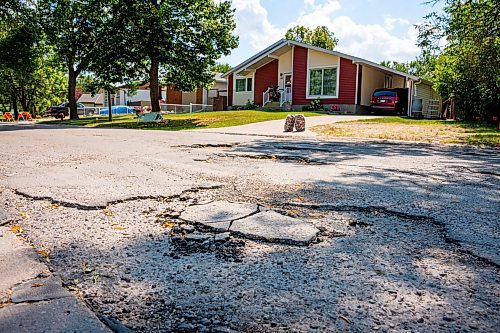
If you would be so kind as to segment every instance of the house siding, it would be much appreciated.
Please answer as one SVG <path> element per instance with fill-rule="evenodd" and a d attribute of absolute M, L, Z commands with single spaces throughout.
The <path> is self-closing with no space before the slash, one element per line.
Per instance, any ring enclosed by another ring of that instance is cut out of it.
<path fill-rule="evenodd" d="M 306 104 L 310 102 L 306 100 L 307 80 L 307 59 L 308 49 L 303 47 L 295 46 L 293 54 L 293 67 L 292 96 L 292 104 Z"/>
<path fill-rule="evenodd" d="M 255 75 L 255 73 L 251 73 L 251 72 L 246 75 L 239 75 L 235 76 L 234 85 L 238 79 L 246 79 L 251 78 L 252 80 L 252 86 L 251 90 L 247 90 L 239 92 L 235 91 L 236 86 L 233 86 L 234 90 L 233 91 L 233 106 L 245 106 L 248 101 L 254 101 L 254 97 Z"/>
<path fill-rule="evenodd" d="M 274 60 L 269 63 L 257 69 L 255 74 L 254 97 L 254 103 L 260 106 L 264 105 L 263 104 L 263 93 L 268 89 L 270 85 L 278 85 L 278 72 L 279 60 Z"/>
<path fill-rule="evenodd" d="M 296 47 L 294 52 L 293 75 L 293 94 L 292 101 L 294 105 L 304 105 L 310 103 L 312 99 L 307 98 L 308 53 L 308 49 L 301 47 Z M 356 65 L 352 63 L 352 61 L 344 58 L 340 58 L 339 89 L 339 97 L 334 99 L 330 98 L 321 99 L 323 104 L 355 104 L 356 88 Z"/>
<path fill-rule="evenodd" d="M 432 86 L 426 83 L 416 84 L 416 96 L 414 96 L 414 99 L 422 99 L 422 110 L 425 112 L 423 113 L 427 112 L 431 100 L 439 100 L 440 98 L 438 94 L 433 88 Z"/>
<path fill-rule="evenodd" d="M 228 101 L 228 106 L 233 106 L 233 93 L 234 75 L 232 74 L 230 74 L 227 81 L 227 85 Z"/>

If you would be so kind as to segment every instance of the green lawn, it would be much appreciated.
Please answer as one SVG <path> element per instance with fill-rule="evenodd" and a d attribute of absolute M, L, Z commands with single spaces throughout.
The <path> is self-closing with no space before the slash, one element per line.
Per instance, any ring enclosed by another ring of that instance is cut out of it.
<path fill-rule="evenodd" d="M 109 122 L 107 116 L 97 117 L 88 117 L 75 120 L 45 120 L 38 122 L 42 124 L 56 124 L 73 125 L 89 127 L 115 127 L 135 129 L 164 130 L 174 131 L 207 128 L 217 128 L 234 126 L 266 121 L 284 119 L 289 114 L 302 114 L 306 116 L 317 116 L 324 115 L 323 113 L 309 112 L 288 112 L 266 111 L 255 111 L 246 110 L 242 111 L 223 111 L 186 114 L 165 115 L 164 117 L 169 122 L 158 124 L 138 124 L 136 115 L 130 115 L 114 116 L 112 122 Z"/>
<path fill-rule="evenodd" d="M 401 117 L 386 117 L 380 118 L 367 119 L 349 122 L 343 122 L 334 124 L 314 127 L 313 130 L 325 136 L 336 137 L 348 137 L 371 138 L 420 142 L 441 143 L 466 144 L 480 146 L 500 147 L 500 132 L 495 124 L 488 124 L 481 122 L 455 121 L 421 119 L 417 119 Z"/>

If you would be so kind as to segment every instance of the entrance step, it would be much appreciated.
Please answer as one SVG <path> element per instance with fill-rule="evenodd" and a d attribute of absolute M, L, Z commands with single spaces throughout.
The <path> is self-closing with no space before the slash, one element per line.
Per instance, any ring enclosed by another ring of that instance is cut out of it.
<path fill-rule="evenodd" d="M 264 106 L 264 108 L 277 109 L 281 109 L 280 102 L 267 102 Z"/>

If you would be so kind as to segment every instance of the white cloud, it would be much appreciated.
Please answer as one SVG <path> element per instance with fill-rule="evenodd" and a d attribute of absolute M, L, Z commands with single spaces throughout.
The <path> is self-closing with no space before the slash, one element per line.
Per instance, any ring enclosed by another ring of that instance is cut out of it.
<path fill-rule="evenodd" d="M 236 10 L 235 15 L 237 26 L 236 32 L 240 37 L 240 41 L 246 41 L 256 50 L 260 50 L 279 40 L 284 36 L 286 29 L 277 27 L 270 22 L 268 18 L 268 13 L 259 0 L 233 0 L 233 6 Z"/>
<path fill-rule="evenodd" d="M 315 5 L 315 0 L 304 0 L 304 5 L 307 7 L 311 7 Z"/>
<path fill-rule="evenodd" d="M 341 16 L 332 20 L 328 26 L 333 31 L 340 41 L 337 49 L 342 52 L 377 62 L 384 60 L 405 61 L 413 58 L 420 51 L 416 45 L 417 32 L 415 28 L 406 24 L 405 33 L 402 38 L 390 33 L 395 27 L 386 24 L 382 25 L 376 24 L 365 25 L 356 23 L 350 18 L 346 16 Z"/>
<path fill-rule="evenodd" d="M 314 28 L 318 26 L 324 25 L 328 26 L 331 22 L 331 18 L 333 14 L 341 9 L 341 5 L 339 1 L 335 0 L 329 0 L 323 4 L 313 5 L 311 9 L 303 13 L 295 22 L 292 22 L 287 26 L 290 27 L 297 25 L 303 25 L 310 28 Z"/>
<path fill-rule="evenodd" d="M 393 31 L 396 26 L 396 24 L 405 25 L 409 25 L 410 23 L 408 20 L 400 18 L 387 17 L 384 21 L 384 27 L 387 28 L 385 29 L 391 31 L 392 29 Z"/>
<path fill-rule="evenodd" d="M 248 43 L 255 51 L 259 51 L 283 37 L 287 29 L 296 25 L 302 25 L 312 28 L 320 25 L 324 25 L 330 28 L 340 40 L 337 50 L 355 56 L 378 62 L 384 60 L 404 61 L 412 59 L 420 52 L 416 45 L 417 33 L 416 29 L 411 25 L 409 21 L 401 18 L 386 17 L 382 24 L 364 24 L 356 22 L 350 17 L 336 15 L 342 8 L 340 0 L 328 0 L 322 4 L 314 0 L 304 0 L 304 9 L 299 13 L 299 17 L 284 27 L 278 26 L 269 21 L 267 9 L 262 5 L 260 0 L 233 0 L 233 6 L 236 10 L 235 17 L 237 24 L 237 33 L 240 37 L 240 43 Z"/>

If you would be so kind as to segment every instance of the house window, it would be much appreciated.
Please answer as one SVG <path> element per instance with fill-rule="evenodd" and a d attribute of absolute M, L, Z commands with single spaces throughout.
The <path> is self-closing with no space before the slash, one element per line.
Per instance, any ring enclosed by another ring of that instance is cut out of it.
<path fill-rule="evenodd" d="M 389 75 L 385 75 L 384 86 L 384 88 L 392 88 L 393 86 L 393 77 Z"/>
<path fill-rule="evenodd" d="M 247 91 L 251 91 L 253 90 L 252 87 L 252 78 L 247 78 Z"/>
<path fill-rule="evenodd" d="M 252 78 L 243 78 L 241 79 L 236 79 L 236 92 L 248 92 L 252 91 L 253 82 Z"/>
<path fill-rule="evenodd" d="M 312 96 L 328 96 L 328 97 L 337 95 L 337 84 L 338 86 L 337 77 L 338 68 L 336 67 L 328 68 L 310 69 L 309 74 L 309 95 Z"/>

